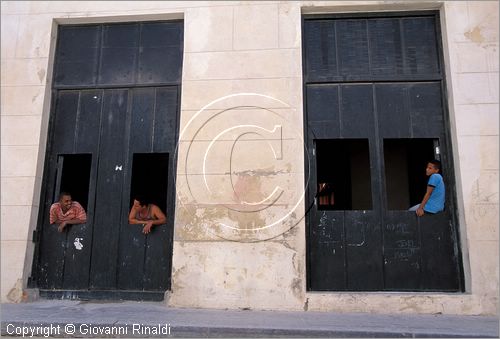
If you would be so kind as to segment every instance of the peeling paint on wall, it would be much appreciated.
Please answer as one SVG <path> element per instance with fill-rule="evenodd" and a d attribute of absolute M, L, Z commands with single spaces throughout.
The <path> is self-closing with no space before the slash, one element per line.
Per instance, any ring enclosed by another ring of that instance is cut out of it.
<path fill-rule="evenodd" d="M 45 79 L 45 75 L 46 73 L 45 69 L 40 69 L 37 73 L 39 79 L 41 83 L 43 83 Z"/>
<path fill-rule="evenodd" d="M 15 303 L 18 303 L 22 301 L 23 293 L 22 283 L 22 279 L 18 279 L 15 284 L 14 286 L 9 292 L 7 296 L 8 300 Z"/>
<path fill-rule="evenodd" d="M 292 292 L 295 297 L 300 300 L 303 298 L 303 291 L 302 280 L 298 278 L 294 278 L 291 285 L 290 286 Z"/>
<path fill-rule="evenodd" d="M 483 43 L 485 40 L 484 36 L 482 35 L 481 28 L 480 26 L 477 26 L 472 29 L 464 33 L 465 38 L 466 37 L 473 42 L 478 43 Z"/>

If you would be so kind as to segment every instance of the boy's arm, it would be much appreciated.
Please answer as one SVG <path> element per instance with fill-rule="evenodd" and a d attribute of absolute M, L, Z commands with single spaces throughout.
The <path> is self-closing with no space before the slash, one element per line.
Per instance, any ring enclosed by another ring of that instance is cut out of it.
<path fill-rule="evenodd" d="M 426 192 L 422 201 L 419 207 L 416 212 L 417 215 L 420 216 L 424 215 L 424 209 L 425 205 L 429 199 L 434 189 L 434 186 L 432 186 L 428 185 L 427 188 Z"/>

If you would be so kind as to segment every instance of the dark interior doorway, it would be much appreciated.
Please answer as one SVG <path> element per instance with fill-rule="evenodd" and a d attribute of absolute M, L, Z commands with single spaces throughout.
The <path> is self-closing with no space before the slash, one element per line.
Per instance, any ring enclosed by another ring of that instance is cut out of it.
<path fill-rule="evenodd" d="M 319 210 L 368 210 L 372 208 L 371 176 L 370 172 L 369 149 L 368 139 L 330 139 L 326 140 L 315 140 L 315 147 L 317 154 L 317 173 L 318 191 L 317 198 Z"/>
<path fill-rule="evenodd" d="M 133 153 L 132 175 L 131 184 L 130 207 L 132 206 L 134 197 L 139 196 L 145 197 L 147 199 L 158 206 L 162 211 L 166 211 L 167 203 L 168 175 L 168 169 L 169 153 Z"/>
<path fill-rule="evenodd" d="M 92 162 L 92 154 L 67 154 L 58 156 L 59 172 L 59 184 L 56 184 L 55 200 L 57 200 L 59 193 L 64 192 L 70 193 L 73 200 L 79 202 L 86 211 L 88 208 L 88 200 L 89 192 L 90 174 Z"/>
<path fill-rule="evenodd" d="M 425 168 L 428 162 L 435 158 L 434 151 L 434 139 L 383 139 L 387 201 L 387 208 L 390 210 L 406 210 L 410 207 L 420 203 L 425 193 L 428 179 L 425 173 Z"/>

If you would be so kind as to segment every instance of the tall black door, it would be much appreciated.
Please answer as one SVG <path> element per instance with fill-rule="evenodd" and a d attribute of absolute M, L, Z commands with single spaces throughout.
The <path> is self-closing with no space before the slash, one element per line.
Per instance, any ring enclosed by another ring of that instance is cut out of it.
<path fill-rule="evenodd" d="M 437 13 L 387 14 L 376 16 L 305 17 L 303 21 L 305 108 L 305 132 L 307 136 L 310 180 L 307 187 L 310 208 L 307 218 L 307 244 L 308 290 L 324 291 L 461 291 L 463 287 L 455 208 L 453 167 L 449 140 L 439 38 Z M 446 183 L 446 208 L 444 212 L 419 218 L 407 209 L 423 200 L 426 187 L 425 166 L 435 157 L 443 162 L 442 174 Z"/>
<path fill-rule="evenodd" d="M 40 288 L 41 294 L 50 297 L 93 298 L 122 298 L 160 300 L 170 287 L 175 191 L 174 179 L 176 165 L 175 150 L 178 133 L 178 122 L 182 52 L 182 22 L 151 22 L 105 25 L 61 26 L 59 30 L 54 77 L 53 103 L 45 167 L 44 181 L 38 228 L 37 247 L 31 284 Z M 68 227 L 67 231 L 58 234 L 55 226 L 49 224 L 49 208 L 61 191 L 68 191 L 87 210 L 87 223 Z M 143 235 L 140 225 L 128 225 L 128 214 L 135 194 L 145 195 L 160 207 L 167 216 L 167 224 L 155 227 L 149 235 Z"/>

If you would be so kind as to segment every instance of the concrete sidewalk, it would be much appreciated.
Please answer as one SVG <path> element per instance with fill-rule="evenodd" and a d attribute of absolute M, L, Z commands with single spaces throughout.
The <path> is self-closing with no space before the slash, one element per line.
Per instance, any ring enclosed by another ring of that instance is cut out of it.
<path fill-rule="evenodd" d="M 37 302 L 17 304 L 2 304 L 1 315 L 1 336 L 22 336 L 23 330 L 26 337 L 43 337 L 48 334 L 52 337 L 492 337 L 499 338 L 499 317 L 473 316 L 425 315 L 379 315 L 363 313 L 349 314 L 324 312 L 300 312 L 190 309 L 169 308 L 163 303 L 122 301 L 124 302 L 96 302 L 61 300 L 42 300 Z"/>

